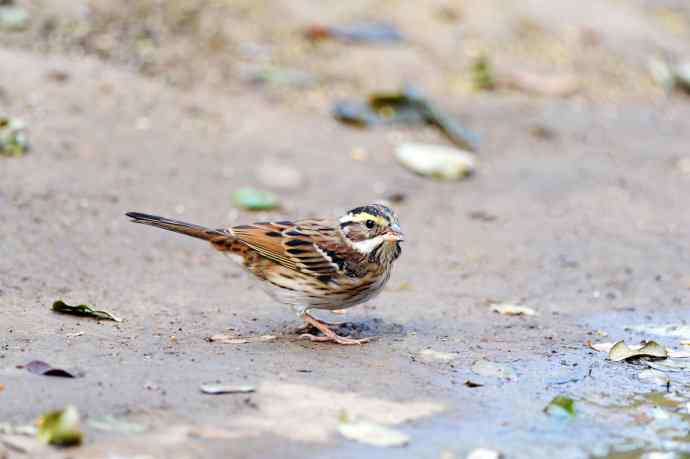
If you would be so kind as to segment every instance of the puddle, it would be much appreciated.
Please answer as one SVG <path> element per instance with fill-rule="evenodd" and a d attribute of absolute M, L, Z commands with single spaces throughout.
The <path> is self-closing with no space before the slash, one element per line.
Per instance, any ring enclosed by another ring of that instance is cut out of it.
<path fill-rule="evenodd" d="M 668 392 L 652 392 L 632 397 L 629 404 L 607 408 L 627 416 L 629 425 L 621 425 L 621 441 L 611 445 L 607 453 L 591 456 L 598 459 L 626 459 L 655 458 L 654 453 L 658 454 L 659 459 L 690 459 L 690 387 L 686 386 L 681 390 Z"/>

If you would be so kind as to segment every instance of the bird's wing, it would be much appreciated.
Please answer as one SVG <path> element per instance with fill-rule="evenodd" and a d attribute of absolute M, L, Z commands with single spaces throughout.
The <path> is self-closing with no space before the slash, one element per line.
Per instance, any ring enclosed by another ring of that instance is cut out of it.
<path fill-rule="evenodd" d="M 286 221 L 276 222 L 261 222 L 248 225 L 242 225 L 231 228 L 231 232 L 234 237 L 254 250 L 264 257 L 292 270 L 313 276 L 325 281 L 343 269 L 344 259 L 339 256 L 337 249 L 342 244 L 341 237 L 334 224 L 325 220 L 310 219 L 293 222 Z"/>

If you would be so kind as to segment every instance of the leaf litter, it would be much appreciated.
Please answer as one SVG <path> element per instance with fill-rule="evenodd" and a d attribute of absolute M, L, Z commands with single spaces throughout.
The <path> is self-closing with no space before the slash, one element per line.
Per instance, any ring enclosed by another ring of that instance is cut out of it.
<path fill-rule="evenodd" d="M 396 148 L 395 157 L 398 162 L 408 169 L 417 174 L 443 180 L 457 180 L 468 176 L 475 172 L 477 161 L 473 154 L 457 148 L 441 145 L 414 143 L 403 143 Z"/>
<path fill-rule="evenodd" d="M 455 118 L 438 107 L 415 87 L 410 85 L 405 85 L 402 89 L 396 92 L 373 92 L 365 102 L 346 100 L 336 102 L 333 111 L 334 117 L 342 123 L 360 127 L 371 127 L 385 125 L 405 124 L 409 125 L 426 124 L 436 127 L 459 149 L 475 153 L 479 147 L 479 138 L 477 134 L 471 131 L 458 122 Z"/>
<path fill-rule="evenodd" d="M 80 417 L 76 407 L 70 405 L 62 410 L 51 411 L 43 415 L 38 419 L 37 424 L 38 428 L 37 437 L 43 443 L 61 446 L 72 446 L 81 444 L 83 439 L 83 435 L 80 429 Z"/>
<path fill-rule="evenodd" d="M 110 320 L 118 322 L 123 320 L 115 316 L 109 312 L 104 310 L 97 310 L 87 304 L 73 305 L 69 305 L 60 300 L 58 300 L 53 303 L 52 308 L 53 311 L 58 313 L 78 316 L 95 318 L 101 320 Z"/>
<path fill-rule="evenodd" d="M 557 395 L 548 403 L 544 409 L 545 413 L 551 416 L 562 417 L 575 417 L 577 413 L 575 409 L 575 401 L 571 397 L 564 395 Z"/>
<path fill-rule="evenodd" d="M 248 385 L 234 386 L 230 385 L 216 384 L 205 384 L 200 386 L 200 391 L 205 394 L 213 395 L 230 394 L 243 394 L 252 393 L 256 390 L 254 386 Z"/>
<path fill-rule="evenodd" d="M 624 341 L 621 340 L 613 344 L 608 353 L 608 358 L 615 362 L 642 357 L 666 358 L 669 356 L 666 348 L 653 341 L 649 341 L 638 347 L 636 346 L 632 348 L 626 345 Z"/>
<path fill-rule="evenodd" d="M 238 206 L 244 209 L 253 211 L 264 210 L 271 210 L 280 207 L 280 202 L 278 198 L 274 193 L 249 187 L 245 187 L 237 190 L 233 193 L 233 199 Z"/>
<path fill-rule="evenodd" d="M 517 315 L 534 316 L 538 313 L 533 309 L 525 306 L 521 306 L 513 304 L 507 303 L 499 303 L 491 306 L 490 311 L 504 315 L 514 316 Z"/>
<path fill-rule="evenodd" d="M 71 378 L 79 378 L 84 376 L 84 372 L 79 369 L 64 369 L 55 367 L 43 361 L 38 360 L 34 360 L 22 366 L 31 373 L 44 376 L 49 376 Z"/>

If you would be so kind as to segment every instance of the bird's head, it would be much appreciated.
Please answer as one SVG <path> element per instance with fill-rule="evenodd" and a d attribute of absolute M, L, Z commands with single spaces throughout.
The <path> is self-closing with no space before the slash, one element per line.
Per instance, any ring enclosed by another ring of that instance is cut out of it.
<path fill-rule="evenodd" d="M 372 204 L 352 209 L 339 219 L 339 225 L 344 237 L 355 250 L 363 254 L 368 255 L 371 260 L 383 263 L 390 263 L 400 255 L 400 242 L 404 240 L 404 236 L 401 230 L 398 219 L 392 209 L 380 204 Z"/>

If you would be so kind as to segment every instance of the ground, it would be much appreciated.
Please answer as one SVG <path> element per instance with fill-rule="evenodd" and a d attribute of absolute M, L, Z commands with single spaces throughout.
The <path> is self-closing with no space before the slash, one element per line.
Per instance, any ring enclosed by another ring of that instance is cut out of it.
<path fill-rule="evenodd" d="M 307 2 L 228 2 L 216 12 L 202 2 L 190 2 L 197 21 L 216 31 L 181 25 L 142 0 L 142 12 L 110 11 L 107 2 L 27 2 L 32 22 L 28 31 L 0 33 L 0 100 L 3 112 L 26 121 L 32 150 L 20 158 L 0 158 L 0 423 L 29 424 L 44 412 L 72 404 L 82 413 L 85 444 L 73 449 L 30 449 L 28 456 L 82 458 L 113 457 L 459 458 L 480 447 L 500 451 L 509 458 L 558 457 L 638 458 L 649 452 L 688 452 L 688 372 L 672 372 L 669 391 L 638 380 L 643 363 L 612 362 L 586 342 L 653 339 L 678 348 L 680 338 L 649 333 L 651 325 L 684 325 L 689 317 L 690 178 L 682 160 L 690 155 L 690 99 L 678 91 L 665 95 L 649 78 L 645 62 L 657 52 L 690 57 L 688 8 L 683 1 L 602 2 L 529 1 L 501 9 L 499 2 L 415 3 L 388 2 L 317 5 Z M 349 323 L 343 330 L 378 338 L 369 344 L 349 347 L 305 342 L 286 332 L 299 321 L 288 308 L 273 303 L 237 266 L 202 242 L 128 223 L 125 211 L 151 212 L 215 227 L 281 217 L 337 216 L 349 208 L 388 197 L 401 192 L 405 200 L 394 204 L 407 239 L 386 290 L 375 300 L 335 318 Z M 356 129 L 336 123 L 329 110 L 337 97 L 363 98 L 371 90 L 394 87 L 411 80 L 482 139 L 477 173 L 467 180 L 444 182 L 413 175 L 393 160 L 395 146 L 404 141 L 447 142 L 430 128 Z M 499 68 L 578 75 L 581 89 L 569 97 L 543 96 L 508 90 L 471 92 L 462 81 L 476 49 L 484 49 Z M 307 45 L 297 31 L 310 23 L 343 23 L 364 17 L 396 22 L 409 41 L 401 45 Z M 261 86 L 242 79 L 244 64 L 263 65 L 264 60 L 310 71 L 323 79 L 314 87 Z M 408 446 L 384 449 L 353 442 L 336 431 L 344 418 L 371 420 L 408 434 Z M 232 191 L 245 185 L 273 187 L 284 203 L 279 211 L 258 214 L 235 209 Z M 92 304 L 124 318 L 121 323 L 53 314 L 50 306 L 56 300 Z M 65 379 L 33 375 L 18 366 L 35 359 L 85 371 L 83 378 Z M 543 413 L 544 406 L 559 393 L 574 398 L 578 415 L 567 422 Z M 272 164 L 298 171 L 299 186 L 278 187 L 260 171 Z M 213 382 L 256 387 L 251 394 L 205 395 L 198 387 Z M 477 374 L 471 367 L 482 358 L 506 366 L 515 373 L 507 379 Z M 504 316 L 490 311 L 493 302 L 517 303 L 537 310 L 537 316 Z M 208 342 L 216 334 L 244 336 L 278 335 L 276 340 L 241 344 Z M 7 440 L 0 444 L 0 456 L 27 457 Z M 661 426 L 655 406 L 665 407 L 678 424 Z M 96 423 L 108 415 L 129 423 L 103 429 Z M 144 28 L 155 46 L 137 39 Z"/>

